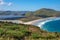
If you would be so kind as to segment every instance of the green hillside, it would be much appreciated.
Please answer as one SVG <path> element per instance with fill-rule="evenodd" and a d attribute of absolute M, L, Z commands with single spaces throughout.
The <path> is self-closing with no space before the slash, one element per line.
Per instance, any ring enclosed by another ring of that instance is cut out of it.
<path fill-rule="evenodd" d="M 30 21 L 42 18 L 53 17 L 60 17 L 60 11 L 57 11 L 53 9 L 44 8 L 34 11 L 0 11 L 0 16 L 3 15 L 5 16 L 8 15 L 20 16 L 24 16 L 24 18 L 19 18 L 18 20 L 26 21 Z"/>
<path fill-rule="evenodd" d="M 17 24 L 14 24 L 10 22 L 11 23 L 6 23 L 8 22 L 4 23 L 6 22 L 0 22 L 0 40 L 60 40 L 60 33 L 54 32 L 47 32 L 42 30 L 38 27 L 30 25 Z"/>
<path fill-rule="evenodd" d="M 35 11 L 35 15 L 37 16 L 41 16 L 44 17 L 42 16 L 51 17 L 55 17 L 53 16 L 57 17 L 60 16 L 60 12 L 52 9 L 42 8 L 42 9 Z"/>
<path fill-rule="evenodd" d="M 28 18 L 23 18 L 20 20 L 25 21 L 29 21 L 42 18 L 53 17 L 60 17 L 60 11 L 58 11 L 51 9 L 45 8 L 43 8 L 32 12 L 28 12 L 24 15 Z"/>
<path fill-rule="evenodd" d="M 31 15 L 35 16 L 46 17 L 44 16 L 48 17 L 59 16 L 60 16 L 60 11 L 58 11 L 51 9 L 46 8 L 42 8 L 42 9 L 37 10 L 33 12 L 30 12 L 26 13 L 26 16 L 30 16 Z M 30 15 L 27 15 L 28 14 Z"/>

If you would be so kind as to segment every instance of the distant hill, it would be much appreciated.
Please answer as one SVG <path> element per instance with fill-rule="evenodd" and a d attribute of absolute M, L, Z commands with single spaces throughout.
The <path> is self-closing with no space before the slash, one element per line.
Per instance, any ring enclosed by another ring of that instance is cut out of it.
<path fill-rule="evenodd" d="M 22 18 L 21 20 L 25 21 L 29 21 L 42 18 L 51 17 L 60 17 L 60 11 L 57 11 L 53 9 L 44 8 L 31 12 L 26 12 L 25 16 L 28 18 Z"/>
<path fill-rule="evenodd" d="M 29 16 L 42 17 L 51 17 L 56 16 L 60 16 L 60 11 L 57 11 L 53 9 L 43 8 L 35 11 L 0 11 L 0 15 L 18 15 Z"/>
<path fill-rule="evenodd" d="M 57 11 L 52 9 L 42 8 L 42 9 L 35 11 L 35 15 L 38 16 L 42 16 L 51 17 L 56 16 L 60 16 L 60 11 Z"/>
<path fill-rule="evenodd" d="M 29 14 L 29 16 L 32 15 L 38 17 L 51 17 L 56 16 L 56 17 L 60 16 L 60 11 L 57 11 L 53 9 L 42 8 L 42 9 L 37 10 L 33 12 L 30 12 L 26 13 L 26 15 Z"/>
<path fill-rule="evenodd" d="M 43 8 L 35 11 L 0 11 L 0 16 L 3 15 L 13 15 L 17 16 L 15 15 L 19 16 L 17 15 L 21 16 L 25 16 L 27 18 L 23 18 L 19 20 L 27 21 L 36 20 L 37 19 L 49 17 L 60 17 L 60 11 L 57 11 L 53 9 Z"/>
<path fill-rule="evenodd" d="M 26 15 L 24 14 L 28 11 L 0 11 L 0 15 Z"/>

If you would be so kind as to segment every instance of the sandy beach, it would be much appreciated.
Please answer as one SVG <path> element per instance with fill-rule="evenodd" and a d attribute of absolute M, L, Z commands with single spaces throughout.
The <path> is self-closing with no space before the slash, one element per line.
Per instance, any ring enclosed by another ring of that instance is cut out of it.
<path fill-rule="evenodd" d="M 44 18 L 31 21 L 28 22 L 24 22 L 20 20 L 0 20 L 0 21 L 5 22 L 10 22 L 19 24 L 23 24 L 34 25 L 38 23 L 39 21 L 40 23 L 45 21 L 48 20 L 53 20 L 58 18 L 59 20 L 60 18 L 60 17 L 51 17 L 49 18 Z"/>

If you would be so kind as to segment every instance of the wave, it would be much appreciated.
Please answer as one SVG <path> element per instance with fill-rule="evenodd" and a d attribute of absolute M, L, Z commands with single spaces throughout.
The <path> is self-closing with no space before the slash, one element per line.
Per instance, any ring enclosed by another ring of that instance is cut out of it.
<path fill-rule="evenodd" d="M 41 28 L 42 28 L 42 27 L 45 23 L 53 21 L 60 20 L 60 18 L 48 18 L 47 20 L 37 23 L 38 25 L 37 26 Z"/>

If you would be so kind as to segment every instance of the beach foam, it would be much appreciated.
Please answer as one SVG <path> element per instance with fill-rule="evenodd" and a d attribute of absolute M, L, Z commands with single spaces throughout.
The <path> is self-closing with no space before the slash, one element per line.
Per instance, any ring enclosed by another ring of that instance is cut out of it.
<path fill-rule="evenodd" d="M 40 27 L 41 28 L 45 23 L 53 21 L 60 20 L 60 17 L 56 18 L 48 18 L 47 20 L 40 22 L 36 23 L 38 27 Z"/>

